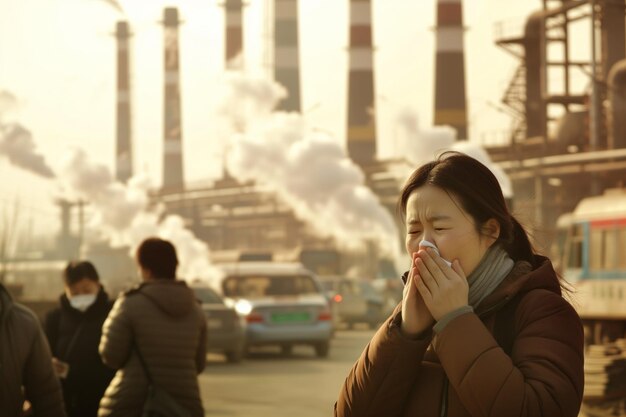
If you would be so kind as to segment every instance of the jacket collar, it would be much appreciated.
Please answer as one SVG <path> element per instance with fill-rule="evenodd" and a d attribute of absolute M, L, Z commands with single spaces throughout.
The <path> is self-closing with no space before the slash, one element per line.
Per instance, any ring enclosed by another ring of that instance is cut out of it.
<path fill-rule="evenodd" d="M 544 289 L 555 293 L 561 295 L 561 291 L 558 277 L 549 259 L 539 255 L 535 255 L 532 264 L 526 261 L 517 261 L 509 274 L 495 290 L 488 296 L 483 301 L 477 309 L 476 314 L 483 315 L 496 311 L 516 296 L 530 291 L 534 289 Z"/>

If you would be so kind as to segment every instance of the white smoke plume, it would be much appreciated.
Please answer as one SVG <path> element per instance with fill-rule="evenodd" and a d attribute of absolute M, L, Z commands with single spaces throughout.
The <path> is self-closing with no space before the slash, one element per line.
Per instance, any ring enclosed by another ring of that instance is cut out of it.
<path fill-rule="evenodd" d="M 197 239 L 185 226 L 181 217 L 174 215 L 167 215 L 164 219 L 160 208 L 150 208 L 148 194 L 150 183 L 146 177 L 138 176 L 134 177 L 125 185 L 115 180 L 107 167 L 95 163 L 81 150 L 75 149 L 68 152 L 59 171 L 59 176 L 68 198 L 74 200 L 78 199 L 88 202 L 90 211 L 93 215 L 88 226 L 90 230 L 97 230 L 114 246 L 129 246 L 132 254 L 143 239 L 148 237 L 157 236 L 171 241 L 177 249 L 180 265 L 178 274 L 186 279 L 209 278 L 214 276 L 215 271 L 209 260 L 209 248 L 205 243 Z"/>
<path fill-rule="evenodd" d="M 332 237 L 342 246 L 361 249 L 366 241 L 375 241 L 382 252 L 397 255 L 397 231 L 391 216 L 364 182 L 364 176 L 359 167 L 350 160 L 339 142 L 326 133 L 310 129 L 301 115 L 296 113 L 274 112 L 275 105 L 285 96 L 285 90 L 276 83 L 262 79 L 253 79 L 240 74 L 230 74 L 223 84 L 224 91 L 219 109 L 222 119 L 229 121 L 231 130 L 228 166 L 230 173 L 240 180 L 253 180 L 274 190 L 294 209 L 297 217 L 312 227 L 313 231 L 322 237 Z"/>
<path fill-rule="evenodd" d="M 405 108 L 398 115 L 396 119 L 397 124 L 404 129 L 406 141 L 405 146 L 407 158 L 418 166 L 436 159 L 441 153 L 450 150 L 464 153 L 476 159 L 489 168 L 498 180 L 505 198 L 513 198 L 513 193 L 511 181 L 502 168 L 492 162 L 487 152 L 478 144 L 467 141 L 456 141 L 456 131 L 448 126 L 437 126 L 424 129 L 420 127 L 418 118 L 416 113 L 410 109 Z"/>
<path fill-rule="evenodd" d="M 11 164 L 36 174 L 45 178 L 51 178 L 55 175 L 42 156 L 38 151 L 30 131 L 20 124 L 13 121 L 9 121 L 13 113 L 17 108 L 17 99 L 13 94 L 5 90 L 0 90 L 0 155 L 4 155 Z"/>

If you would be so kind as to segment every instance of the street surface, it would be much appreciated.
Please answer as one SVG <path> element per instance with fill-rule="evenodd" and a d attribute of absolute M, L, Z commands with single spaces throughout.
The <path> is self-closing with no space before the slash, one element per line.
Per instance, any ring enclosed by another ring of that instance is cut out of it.
<path fill-rule="evenodd" d="M 359 328 L 355 330 L 338 331 L 333 339 L 329 358 L 320 359 L 315 356 L 313 349 L 305 346 L 295 347 L 291 356 L 282 356 L 278 348 L 266 348 L 258 350 L 240 364 L 228 364 L 221 355 L 209 354 L 207 367 L 200 377 L 200 387 L 206 416 L 243 417 L 328 417 L 333 416 L 333 406 L 346 376 L 375 331 Z M 578 417 L 590 417 L 581 412 Z"/>
<path fill-rule="evenodd" d="M 320 359 L 316 357 L 313 348 L 305 346 L 295 347 L 291 356 L 282 356 L 278 348 L 269 347 L 255 351 L 240 364 L 227 364 L 221 355 L 210 354 L 207 367 L 200 377 L 200 386 L 206 416 L 245 417 L 327 417 L 333 415 L 333 407 L 344 380 L 352 366 L 375 332 L 364 328 L 355 330 L 338 331 L 333 339 L 329 357 Z"/>

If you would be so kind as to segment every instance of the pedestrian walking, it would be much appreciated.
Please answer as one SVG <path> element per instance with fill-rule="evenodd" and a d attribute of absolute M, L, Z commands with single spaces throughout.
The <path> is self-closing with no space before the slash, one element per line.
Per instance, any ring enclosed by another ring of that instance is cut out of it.
<path fill-rule="evenodd" d="M 345 380 L 335 407 L 335 417 L 401 416 L 448 417 L 483 416 L 548 416 L 577 417 L 582 400 L 583 390 L 583 330 L 580 317 L 562 295 L 562 285 L 549 259 L 535 253 L 523 227 L 509 212 L 497 180 L 488 168 L 474 159 L 459 153 L 445 153 L 436 160 L 420 167 L 410 176 L 401 193 L 398 206 L 406 224 L 406 249 L 412 264 L 403 277 L 405 283 L 402 301 L 369 343 Z"/>
<path fill-rule="evenodd" d="M 38 417 L 65 417 L 61 387 L 53 369 L 50 349 L 38 318 L 26 307 L 13 301 L 10 295 L 4 286 L 0 283 L 0 416 L 15 417 L 25 415 L 32 415 Z"/>
<path fill-rule="evenodd" d="M 99 351 L 105 363 L 118 371 L 100 404 L 99 417 L 124 417 L 141 416 L 143 411 L 158 410 L 165 416 L 204 416 L 197 376 L 204 368 L 206 361 L 206 345 L 207 329 L 206 320 L 192 290 L 182 281 L 175 279 L 178 260 L 174 246 L 170 242 L 157 238 L 149 238 L 142 242 L 136 253 L 136 258 L 143 280 L 142 284 L 122 295 L 116 302 L 104 325 Z"/>
<path fill-rule="evenodd" d="M 100 282 L 98 274 L 93 264 L 87 261 L 72 261 L 64 269 L 64 291 L 59 300 L 59 306 L 47 314 L 45 321 L 45 330 L 53 355 L 53 364 L 62 386 L 66 410 L 69 417 L 96 417 L 100 401 L 114 374 L 112 369 L 103 364 L 98 351 L 104 321 L 112 307 L 112 303 Z"/>

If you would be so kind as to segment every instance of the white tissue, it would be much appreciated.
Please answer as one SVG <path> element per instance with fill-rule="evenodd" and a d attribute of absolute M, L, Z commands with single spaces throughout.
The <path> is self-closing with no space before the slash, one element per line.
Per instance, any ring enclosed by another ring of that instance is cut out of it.
<path fill-rule="evenodd" d="M 438 248 L 432 243 L 430 241 L 422 240 L 419 244 L 420 247 L 427 247 L 432 248 L 440 257 L 440 254 Z M 453 263 L 443 258 L 441 258 L 450 268 L 452 264 Z"/>

